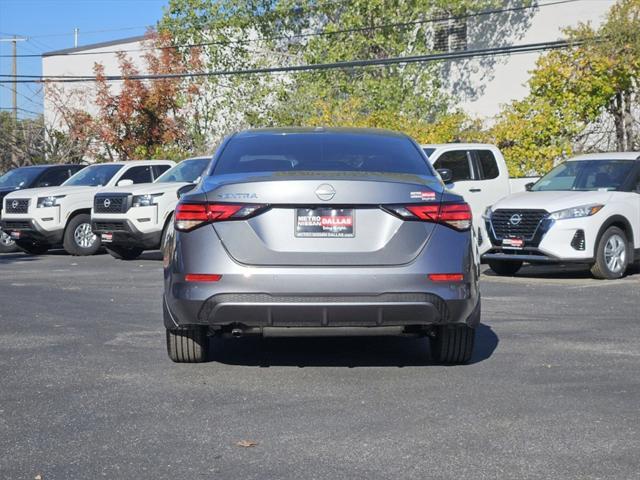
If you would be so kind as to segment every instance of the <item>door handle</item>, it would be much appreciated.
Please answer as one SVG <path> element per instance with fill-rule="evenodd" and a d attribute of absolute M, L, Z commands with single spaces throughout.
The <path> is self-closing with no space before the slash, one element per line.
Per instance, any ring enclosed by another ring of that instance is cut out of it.
<path fill-rule="evenodd" d="M 473 188 L 468 190 L 470 191 L 468 192 L 472 192 L 474 193 L 483 191 L 479 188 Z"/>

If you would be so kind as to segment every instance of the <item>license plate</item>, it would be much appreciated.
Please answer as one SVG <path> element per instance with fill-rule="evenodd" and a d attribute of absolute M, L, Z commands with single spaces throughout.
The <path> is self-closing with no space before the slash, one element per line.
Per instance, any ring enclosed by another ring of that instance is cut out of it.
<path fill-rule="evenodd" d="M 353 209 L 344 209 L 316 208 L 314 209 L 299 209 L 296 211 L 295 230 L 295 237 L 301 237 L 340 238 L 354 237 L 354 214 Z"/>
<path fill-rule="evenodd" d="M 505 238 L 502 242 L 502 246 L 503 248 L 512 249 L 516 249 L 520 250 L 523 249 L 524 245 L 524 239 L 520 238 Z"/>
<path fill-rule="evenodd" d="M 14 231 L 10 232 L 10 237 L 13 239 L 19 239 L 21 235 L 21 232 L 19 231 Z"/>
<path fill-rule="evenodd" d="M 111 243 L 113 240 L 113 234 L 111 233 L 102 233 L 101 236 L 101 242 L 106 243 Z"/>

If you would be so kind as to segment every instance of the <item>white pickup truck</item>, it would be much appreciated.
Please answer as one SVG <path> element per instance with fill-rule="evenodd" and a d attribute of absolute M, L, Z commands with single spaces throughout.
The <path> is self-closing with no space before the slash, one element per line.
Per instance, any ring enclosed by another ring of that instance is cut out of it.
<path fill-rule="evenodd" d="M 534 177 L 511 179 L 503 155 L 495 145 L 475 143 L 451 143 L 449 144 L 424 144 L 422 147 L 435 169 L 440 170 L 441 176 L 450 178 L 443 178 L 448 189 L 455 193 L 462 195 L 472 208 L 474 228 L 478 239 L 478 246 L 480 253 L 484 253 L 491 247 L 482 217 L 486 209 L 501 199 L 513 193 L 525 191 L 527 184 L 535 182 L 538 178 Z"/>
<path fill-rule="evenodd" d="M 116 162 L 96 164 L 87 167 L 72 176 L 60 186 L 21 190 L 10 193 L 5 197 L 2 221 L 2 230 L 9 233 L 21 250 L 31 254 L 43 254 L 51 247 L 61 244 L 69 254 L 82 256 L 94 254 L 101 247 L 100 239 L 91 231 L 90 216 L 94 194 L 102 188 L 151 182 L 175 164 L 171 161 L 159 160 L 140 161 Z"/>

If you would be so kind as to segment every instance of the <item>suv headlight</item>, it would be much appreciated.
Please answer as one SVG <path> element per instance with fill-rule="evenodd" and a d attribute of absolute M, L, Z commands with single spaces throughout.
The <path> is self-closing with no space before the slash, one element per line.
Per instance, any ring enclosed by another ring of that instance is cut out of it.
<path fill-rule="evenodd" d="M 60 204 L 59 200 L 65 197 L 65 195 L 58 195 L 60 196 L 55 196 L 41 197 L 37 199 L 37 208 L 43 208 L 56 206 L 60 205 Z"/>
<path fill-rule="evenodd" d="M 556 220 L 578 218 L 591 216 L 595 214 L 601 210 L 605 206 L 601 204 L 592 204 L 590 205 L 585 205 L 561 210 L 554 212 L 549 215 L 549 218 Z"/>
<path fill-rule="evenodd" d="M 157 197 L 163 196 L 163 193 L 159 193 L 157 194 L 149 194 L 133 196 L 132 203 L 132 207 L 142 207 L 154 205 L 158 202 L 156 202 Z"/>

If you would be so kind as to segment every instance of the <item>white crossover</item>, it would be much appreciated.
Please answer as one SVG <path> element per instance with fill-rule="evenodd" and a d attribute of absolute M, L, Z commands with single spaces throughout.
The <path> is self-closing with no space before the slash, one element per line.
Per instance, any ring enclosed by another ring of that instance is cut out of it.
<path fill-rule="evenodd" d="M 112 187 L 151 182 L 175 164 L 171 161 L 159 160 L 146 160 L 95 164 L 87 167 L 75 174 L 60 186 L 55 187 L 37 188 L 13 192 L 5 196 L 2 223 L 2 229 L 10 234 L 19 248 L 28 253 L 35 254 L 45 253 L 51 247 L 62 244 L 66 251 L 73 255 L 92 255 L 101 247 L 100 239 L 92 231 L 90 220 L 91 210 L 95 193 L 104 187 Z"/>
<path fill-rule="evenodd" d="M 151 183 L 103 189 L 95 195 L 92 213 L 92 222 L 93 232 L 101 236 L 101 241 L 111 255 L 120 259 L 135 259 L 144 251 L 160 248 L 171 224 L 171 219 L 181 194 L 194 187 L 209 165 L 212 157 L 185 159 Z"/>
<path fill-rule="evenodd" d="M 482 257 L 497 274 L 514 275 L 524 263 L 581 263 L 590 265 L 594 277 L 605 279 L 621 278 L 631 263 L 640 260 L 640 152 L 624 152 L 581 155 L 558 165 L 524 192 L 511 195 L 499 201 L 485 211 L 484 218 L 492 246 Z"/>

